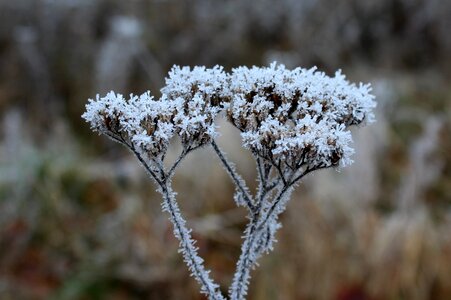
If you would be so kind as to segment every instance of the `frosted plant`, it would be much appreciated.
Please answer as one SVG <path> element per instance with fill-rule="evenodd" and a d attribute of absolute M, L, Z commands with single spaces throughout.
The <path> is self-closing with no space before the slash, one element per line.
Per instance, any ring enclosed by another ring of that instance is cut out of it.
<path fill-rule="evenodd" d="M 179 208 L 171 183 L 171 179 L 181 161 L 192 151 L 200 147 L 211 147 L 216 153 L 237 188 L 234 198 L 237 205 L 245 207 L 248 211 L 249 222 L 245 230 L 241 252 L 229 291 L 229 298 L 235 300 L 246 298 L 251 272 L 261 254 L 272 251 L 276 232 L 281 226 L 278 222 L 279 215 L 283 212 L 295 186 L 306 175 L 316 170 L 333 167 L 344 167 L 352 163 L 351 156 L 353 152 L 350 126 L 374 121 L 372 111 L 376 104 L 369 85 L 349 83 L 339 70 L 332 78 L 313 68 L 288 70 L 284 66 L 273 63 L 268 67 L 239 67 L 227 73 L 217 66 L 211 69 L 203 67 L 187 68 L 173 67 L 169 74 L 160 99 L 154 99 L 149 92 L 127 98 L 112 92 L 103 97 L 90 100 L 82 117 L 91 124 L 92 129 L 124 145 L 131 150 L 155 181 L 163 198 L 163 210 L 167 211 L 174 226 L 174 232 L 180 243 L 180 250 L 189 269 L 209 299 L 226 299 L 210 276 L 198 254 L 198 250 Z M 241 133 L 244 147 L 250 150 L 256 160 L 259 184 L 255 195 L 251 194 L 245 182 L 214 140 L 217 134 L 215 122 L 220 117 L 227 118 Z M 171 167 L 164 167 L 165 154 L 174 135 L 181 138 L 183 149 Z"/>

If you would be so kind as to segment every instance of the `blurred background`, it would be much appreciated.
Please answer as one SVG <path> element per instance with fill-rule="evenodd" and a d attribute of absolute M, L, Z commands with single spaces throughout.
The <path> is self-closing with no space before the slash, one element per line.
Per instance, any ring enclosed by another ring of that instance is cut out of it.
<path fill-rule="evenodd" d="M 375 124 L 355 131 L 355 165 L 343 171 L 323 170 L 307 178 L 296 192 L 281 219 L 284 226 L 279 232 L 275 251 L 261 260 L 260 266 L 253 274 L 249 299 L 321 299 L 352 300 L 451 299 L 451 0 L 365 0 L 194 1 L 46 0 L 0 0 L 0 299 L 203 299 L 183 263 L 167 216 L 160 212 L 160 199 L 145 172 L 123 147 L 93 133 L 80 117 L 87 99 L 111 90 L 139 94 L 149 89 L 157 96 L 171 65 L 224 65 L 226 70 L 239 65 L 266 65 L 275 60 L 289 66 L 318 67 L 330 74 L 340 67 L 351 81 L 371 82 L 378 102 Z M 214 278 L 226 289 L 230 282 L 240 248 L 245 211 L 236 208 L 232 199 L 233 187 L 212 151 L 205 149 L 191 155 L 183 164 L 174 183 L 186 216 Z M 241 148 L 239 134 L 225 124 L 220 141 L 251 187 L 255 187 L 255 165 L 247 152 Z"/>

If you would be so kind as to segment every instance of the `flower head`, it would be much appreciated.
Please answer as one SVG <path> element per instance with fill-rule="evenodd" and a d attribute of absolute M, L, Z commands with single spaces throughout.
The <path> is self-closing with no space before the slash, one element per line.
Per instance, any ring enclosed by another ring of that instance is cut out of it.
<path fill-rule="evenodd" d="M 279 159 L 293 166 L 304 164 L 309 164 L 315 166 L 334 166 L 338 164 L 345 165 L 351 163 L 350 156 L 354 151 L 350 146 L 352 138 L 348 128 L 351 125 L 361 124 L 364 120 L 373 121 L 372 109 L 375 107 L 374 96 L 370 94 L 371 89 L 369 85 L 357 85 L 349 83 L 339 70 L 334 77 L 327 76 L 322 72 L 318 72 L 315 68 L 309 69 L 297 68 L 293 70 L 286 69 L 284 65 L 278 65 L 274 63 L 267 67 L 240 67 L 233 70 L 230 79 L 230 92 L 233 96 L 228 113 L 229 119 L 240 130 L 245 146 L 258 155 L 270 159 Z"/>
<path fill-rule="evenodd" d="M 306 164 L 313 167 L 343 166 L 353 162 L 350 158 L 353 152 L 351 146 L 352 138 L 348 128 L 366 121 L 371 122 L 374 117 L 372 111 L 376 104 L 369 85 L 356 85 L 348 81 L 338 70 L 332 78 L 314 68 L 308 69 L 298 68 L 291 70 L 274 63 L 267 67 L 240 67 L 233 69 L 230 74 L 225 73 L 222 67 L 216 66 L 212 68 L 198 67 L 191 68 L 174 66 L 166 79 L 166 85 L 161 89 L 162 97 L 156 101 L 148 92 L 140 96 L 131 96 L 126 100 L 122 95 L 111 92 L 104 97 L 97 96 L 96 100 L 89 100 L 83 117 L 91 124 L 92 128 L 111 137 L 123 139 L 129 142 L 152 155 L 157 155 L 165 152 L 173 136 L 178 135 L 185 146 L 195 147 L 209 143 L 217 134 L 215 120 L 221 113 L 226 112 L 229 120 L 240 130 L 244 145 L 257 155 L 266 159 L 282 161 L 293 168 Z"/>
<path fill-rule="evenodd" d="M 156 101 L 148 91 L 140 96 L 131 95 L 127 100 L 120 94 L 110 93 L 103 97 L 97 95 L 95 100 L 90 99 L 86 107 L 86 111 L 82 116 L 85 120 L 91 124 L 92 129 L 108 136 L 118 141 L 132 145 L 152 155 L 157 155 L 166 151 L 170 141 L 175 133 L 175 128 L 173 124 L 173 116 L 181 104 L 176 101 L 169 100 L 164 97 Z"/>
<path fill-rule="evenodd" d="M 222 67 L 216 66 L 210 69 L 203 67 L 194 67 L 194 68 L 174 66 L 166 79 L 166 84 L 161 90 L 162 94 L 170 100 L 180 102 L 181 104 L 174 117 L 174 124 L 181 139 L 183 144 L 188 144 L 201 145 L 207 143 L 216 135 L 215 120 L 219 113 L 228 105 L 226 99 L 227 74 L 224 72 Z"/>

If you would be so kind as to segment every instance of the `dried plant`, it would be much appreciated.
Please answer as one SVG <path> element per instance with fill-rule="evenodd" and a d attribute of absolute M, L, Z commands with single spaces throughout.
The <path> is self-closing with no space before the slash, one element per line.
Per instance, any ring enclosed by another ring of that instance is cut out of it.
<path fill-rule="evenodd" d="M 294 188 L 304 176 L 316 170 L 333 167 L 342 167 L 350 165 L 352 152 L 350 126 L 373 121 L 374 96 L 369 85 L 357 85 L 349 83 L 339 70 L 332 78 L 313 68 L 288 70 L 284 66 L 273 63 L 270 67 L 238 67 L 228 74 L 219 66 L 210 69 L 203 67 L 173 67 L 169 74 L 160 99 L 153 98 L 149 92 L 126 99 L 122 95 L 111 92 L 104 97 L 89 100 L 83 118 L 91 124 L 92 129 L 124 145 L 132 151 L 156 183 L 163 198 L 163 210 L 168 212 L 174 227 L 174 233 L 180 242 L 180 250 L 192 274 L 201 286 L 201 291 L 211 299 L 225 299 L 206 269 L 177 202 L 175 193 L 172 189 L 171 180 L 178 166 L 189 153 L 201 147 L 212 146 L 236 187 L 234 200 L 238 206 L 244 206 L 248 211 L 249 222 L 245 230 L 241 252 L 229 291 L 229 299 L 245 299 L 249 284 L 250 272 L 261 255 L 272 250 L 276 232 L 281 226 L 278 222 L 278 217 L 284 210 Z M 215 122 L 220 117 L 225 117 L 240 131 L 244 147 L 250 150 L 256 162 L 259 183 L 255 196 L 251 194 L 247 185 L 215 141 L 218 134 Z M 183 146 L 181 153 L 171 166 L 165 167 L 165 156 L 172 139 L 178 136 Z"/>

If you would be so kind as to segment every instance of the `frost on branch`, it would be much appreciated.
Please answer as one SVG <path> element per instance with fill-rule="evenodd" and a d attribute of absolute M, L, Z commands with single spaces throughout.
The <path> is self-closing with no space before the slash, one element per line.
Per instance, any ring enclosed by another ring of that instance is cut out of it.
<path fill-rule="evenodd" d="M 240 255 L 229 291 L 229 298 L 235 300 L 245 299 L 249 286 L 251 271 L 260 256 L 273 250 L 276 232 L 280 228 L 279 217 L 284 211 L 296 184 L 309 173 L 324 168 L 350 165 L 353 152 L 350 126 L 374 121 L 372 110 L 376 104 L 369 85 L 356 85 L 347 81 L 339 70 L 332 78 L 314 69 L 298 68 L 291 70 L 275 63 L 267 67 L 238 67 L 227 74 L 219 65 L 213 68 L 197 67 L 192 68 L 174 66 L 166 79 L 166 85 L 161 89 L 162 97 L 156 100 L 148 92 L 138 96 L 130 95 L 129 99 L 112 92 L 103 97 L 97 96 L 95 100 L 90 99 L 83 116 L 94 131 L 104 134 L 129 148 L 135 155 L 158 185 L 158 190 L 163 196 L 162 209 L 167 212 L 174 227 L 174 233 L 180 244 L 180 251 L 188 268 L 201 287 L 201 291 L 211 300 L 225 299 L 216 283 L 210 277 L 180 210 L 171 185 L 171 179 L 178 166 L 188 153 L 201 146 L 212 146 L 236 187 L 235 198 L 237 205 L 247 207 L 249 222 L 245 230 Z M 217 134 L 215 122 L 220 117 L 225 117 L 240 131 L 244 146 L 250 150 L 256 160 L 259 184 L 255 196 L 251 194 L 245 182 L 215 141 Z M 183 150 L 170 168 L 165 169 L 164 158 L 171 141 L 174 136 L 179 136 L 183 145 Z"/>

